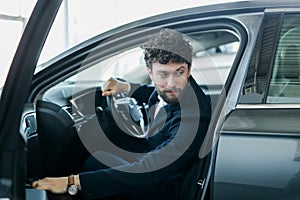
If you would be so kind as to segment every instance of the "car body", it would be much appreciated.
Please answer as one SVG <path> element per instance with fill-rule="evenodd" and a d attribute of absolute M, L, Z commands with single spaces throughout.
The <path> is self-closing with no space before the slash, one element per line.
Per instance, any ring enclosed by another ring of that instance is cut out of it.
<path fill-rule="evenodd" d="M 181 189 L 183 199 L 298 199 L 300 195 L 298 188 L 300 181 L 300 122 L 300 4 L 296 1 L 246 1 L 197 7 L 167 13 L 143 19 L 108 31 L 88 40 L 45 63 L 41 70 L 36 70 L 39 56 L 61 1 L 53 1 L 39 0 L 25 30 L 1 95 L 0 110 L 0 199 L 46 199 L 46 193 L 25 186 L 29 179 L 41 178 L 45 176 L 61 176 L 80 171 L 82 164 L 90 152 L 111 147 L 102 138 L 98 139 L 99 121 L 110 124 L 109 120 L 95 111 L 101 112 L 106 99 L 100 98 L 99 89 L 104 81 L 111 76 L 116 76 L 125 80 L 142 84 L 151 84 L 145 70 L 140 46 L 148 37 L 161 28 L 170 28 L 183 33 L 191 42 L 194 48 L 192 74 L 212 102 L 212 119 L 204 143 L 199 151 L 199 157 L 202 161 L 191 170 Z"/>

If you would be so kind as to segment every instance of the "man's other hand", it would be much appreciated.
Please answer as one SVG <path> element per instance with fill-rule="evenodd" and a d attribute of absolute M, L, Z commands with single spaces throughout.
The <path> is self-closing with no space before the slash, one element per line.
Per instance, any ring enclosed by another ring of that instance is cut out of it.
<path fill-rule="evenodd" d="M 113 95 L 124 92 L 128 92 L 129 90 L 130 85 L 129 83 L 118 80 L 112 77 L 105 82 L 104 83 L 102 87 L 102 96 L 108 96 Z"/>

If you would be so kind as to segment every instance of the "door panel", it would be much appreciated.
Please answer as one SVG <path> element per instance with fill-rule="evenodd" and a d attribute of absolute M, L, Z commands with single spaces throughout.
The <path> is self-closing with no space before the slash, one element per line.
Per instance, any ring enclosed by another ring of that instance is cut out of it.
<path fill-rule="evenodd" d="M 240 109 L 233 112 L 226 121 L 221 132 L 217 155 L 214 179 L 214 199 L 257 199 L 294 199 L 300 196 L 300 192 L 298 188 L 300 181 L 300 126 L 299 122 L 300 118 L 300 109 L 271 109 Z"/>

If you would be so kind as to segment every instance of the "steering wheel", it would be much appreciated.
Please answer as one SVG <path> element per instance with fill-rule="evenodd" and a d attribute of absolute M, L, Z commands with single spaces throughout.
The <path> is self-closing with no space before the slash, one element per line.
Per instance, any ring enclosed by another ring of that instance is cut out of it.
<path fill-rule="evenodd" d="M 147 122 L 146 109 L 146 105 L 138 105 L 137 101 L 133 98 L 129 97 L 125 93 L 121 93 L 111 96 L 106 96 L 106 115 L 110 115 L 109 119 L 115 121 L 109 124 L 115 124 L 122 132 L 134 137 L 139 138 L 143 138 L 147 136 L 147 132 L 146 128 Z M 109 127 L 112 129 L 107 131 L 112 131 L 114 127 Z M 98 108 L 98 110 L 103 110 L 102 108 Z"/>

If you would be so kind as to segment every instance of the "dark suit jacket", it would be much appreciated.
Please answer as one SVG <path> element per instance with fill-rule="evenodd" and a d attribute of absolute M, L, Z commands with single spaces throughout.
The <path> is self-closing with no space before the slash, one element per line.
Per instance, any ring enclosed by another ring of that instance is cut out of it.
<path fill-rule="evenodd" d="M 135 162 L 113 168 L 105 169 L 89 172 L 84 172 L 79 174 L 83 195 L 85 199 L 99 199 L 117 195 L 117 199 L 179 199 L 180 195 L 180 186 L 187 172 L 192 165 L 198 158 L 198 153 L 205 136 L 210 121 L 211 113 L 211 107 L 209 99 L 208 99 L 192 77 L 190 77 L 188 86 L 184 89 L 182 97 L 177 104 L 164 106 L 164 111 L 160 112 L 159 117 L 157 117 L 149 123 L 149 137 L 144 139 L 137 139 L 137 142 L 125 147 L 129 151 L 139 153 L 139 159 Z M 157 94 L 152 87 L 144 86 L 138 87 L 132 84 L 132 96 L 136 98 L 139 102 L 144 102 L 148 101 L 150 107 L 158 101 Z"/>

